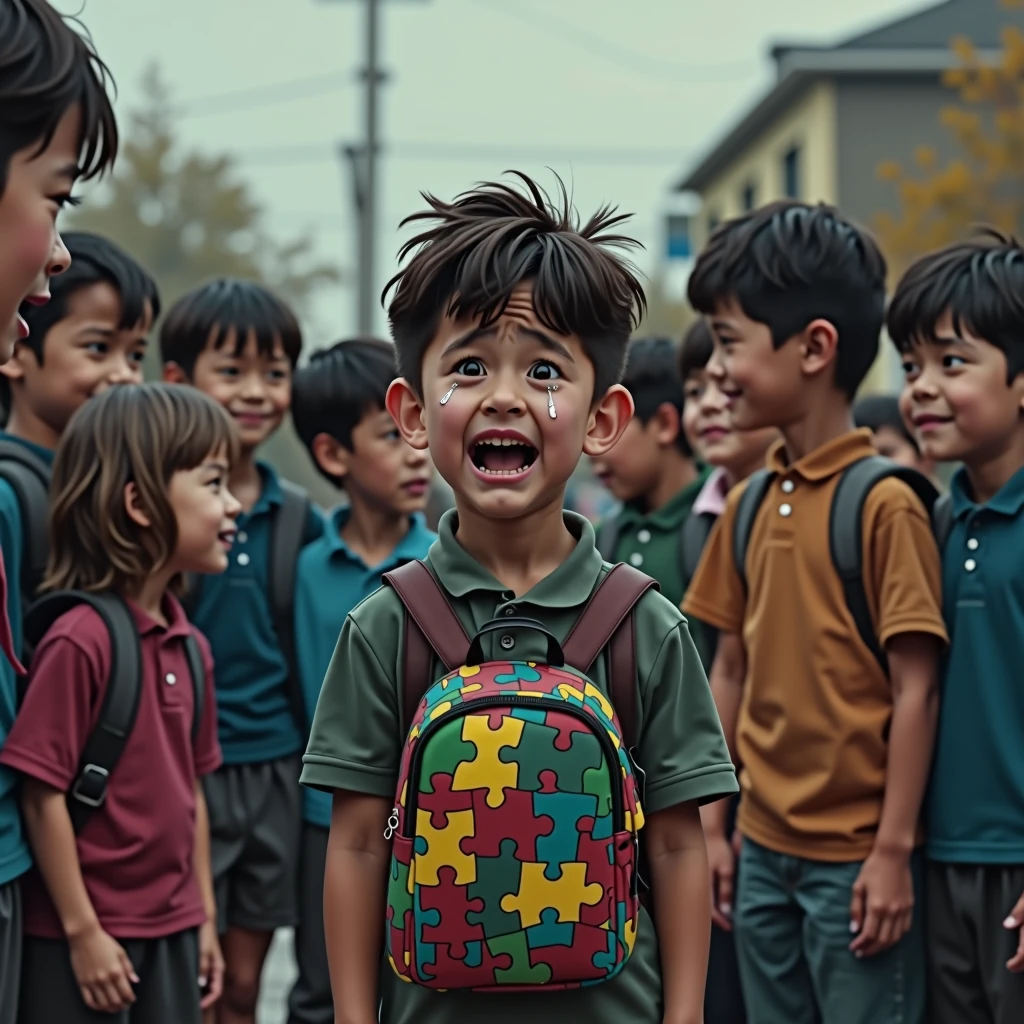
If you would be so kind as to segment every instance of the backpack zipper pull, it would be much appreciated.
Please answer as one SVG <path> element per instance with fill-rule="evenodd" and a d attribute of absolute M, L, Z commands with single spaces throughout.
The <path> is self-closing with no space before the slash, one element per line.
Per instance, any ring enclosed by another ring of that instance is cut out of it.
<path fill-rule="evenodd" d="M 392 809 L 392 813 L 388 820 L 387 827 L 384 832 L 384 837 L 386 840 L 390 840 L 396 831 L 399 824 L 399 819 L 398 810 L 397 807 Z"/>

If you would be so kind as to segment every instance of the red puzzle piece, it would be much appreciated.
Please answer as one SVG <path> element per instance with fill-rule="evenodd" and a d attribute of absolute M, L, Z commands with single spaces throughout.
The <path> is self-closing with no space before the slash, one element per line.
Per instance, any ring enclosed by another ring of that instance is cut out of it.
<path fill-rule="evenodd" d="M 436 926 L 425 924 L 422 929 L 422 940 L 427 943 L 444 943 L 451 946 L 452 955 L 460 958 L 465 956 L 465 942 L 484 941 L 485 935 L 482 924 L 469 924 L 466 917 L 467 911 L 482 912 L 485 906 L 483 898 L 470 899 L 468 886 L 455 885 L 456 872 L 453 867 L 445 866 L 438 869 L 438 886 L 420 886 L 418 895 L 422 910 L 436 910 L 440 912 L 440 924 Z"/>
<path fill-rule="evenodd" d="M 545 793 L 554 793 L 559 792 L 556 773 L 551 770 L 544 770 L 539 773 L 538 778 L 540 785 L 540 792 Z"/>
<path fill-rule="evenodd" d="M 500 845 L 503 840 L 511 838 L 516 840 L 517 847 L 515 855 L 518 860 L 525 862 L 535 862 L 537 858 L 536 844 L 538 837 L 550 835 L 554 828 L 554 820 L 548 815 L 535 816 L 532 792 L 506 789 L 504 802 L 498 808 L 491 808 L 486 804 L 487 790 L 472 791 L 475 835 L 461 840 L 460 848 L 466 854 L 482 857 L 499 857 L 501 853 Z"/>
<path fill-rule="evenodd" d="M 512 967 L 512 957 L 505 952 L 495 957 L 488 948 L 486 942 L 481 942 L 479 946 L 480 964 L 469 968 L 464 961 L 465 948 L 460 950 L 441 944 L 436 945 L 436 961 L 432 968 L 439 987 L 451 989 L 486 986 L 495 984 L 495 969 L 507 970 Z"/>
<path fill-rule="evenodd" d="M 546 723 L 549 727 L 556 728 L 559 733 L 553 744 L 557 750 L 566 751 L 571 750 L 573 733 L 582 733 L 593 736 L 594 728 L 599 727 L 596 722 L 592 728 L 580 720 L 568 714 L 551 715 Z"/>
<path fill-rule="evenodd" d="M 446 815 L 450 812 L 471 810 L 473 806 L 472 799 L 472 791 L 452 791 L 453 775 L 445 773 L 435 773 L 430 780 L 434 793 L 419 792 L 417 796 L 417 808 L 431 812 L 431 827 L 438 831 L 447 825 Z"/>

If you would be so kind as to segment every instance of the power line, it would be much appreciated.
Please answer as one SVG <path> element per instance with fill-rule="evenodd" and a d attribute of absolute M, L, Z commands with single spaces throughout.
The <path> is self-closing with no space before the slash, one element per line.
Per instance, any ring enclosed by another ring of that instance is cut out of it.
<path fill-rule="evenodd" d="M 327 94 L 351 86 L 355 81 L 350 74 L 331 73 L 274 83 L 270 85 L 256 86 L 187 100 L 177 106 L 185 117 L 194 117 L 242 111 Z"/>
<path fill-rule="evenodd" d="M 693 83 L 708 81 L 730 81 L 745 78 L 758 64 L 750 60 L 701 65 L 673 61 L 642 53 L 607 38 L 585 27 L 562 18 L 545 9 L 541 17 L 537 11 L 531 16 L 530 9 L 518 4 L 511 4 L 504 0 L 471 0 L 479 6 L 519 21 L 541 32 L 559 35 L 578 48 L 611 61 L 628 69 L 660 78 Z"/>

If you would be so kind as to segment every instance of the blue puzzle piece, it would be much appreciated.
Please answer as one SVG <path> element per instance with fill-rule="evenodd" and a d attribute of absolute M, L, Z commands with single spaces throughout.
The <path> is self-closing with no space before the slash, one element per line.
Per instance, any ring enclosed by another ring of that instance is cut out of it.
<path fill-rule="evenodd" d="M 482 941 L 471 941 L 466 943 L 466 955 L 464 961 L 465 965 L 470 968 L 474 968 L 479 967 L 482 963 Z"/>
<path fill-rule="evenodd" d="M 414 851 L 417 856 L 425 856 L 428 851 L 428 842 L 424 836 L 416 835 L 414 843 Z"/>
<path fill-rule="evenodd" d="M 436 927 L 441 924 L 441 915 L 439 910 L 435 909 L 426 910 L 421 906 L 419 886 L 415 892 L 414 925 L 415 958 L 419 976 L 425 980 L 433 980 L 435 976 L 428 972 L 427 968 L 436 965 L 437 958 L 436 949 L 436 944 L 424 942 L 421 937 L 425 926 Z"/>
<path fill-rule="evenodd" d="M 537 837 L 537 861 L 546 862 L 545 878 L 551 881 L 559 880 L 562 873 L 560 864 L 577 861 L 580 831 L 579 820 L 585 817 L 597 818 L 598 798 L 589 794 L 567 793 L 541 793 L 533 793 L 535 816 L 540 817 L 546 815 L 554 821 L 554 828 L 549 835 Z"/>
<path fill-rule="evenodd" d="M 553 908 L 546 908 L 541 913 L 541 924 L 532 926 L 526 929 L 528 945 L 531 949 L 536 948 L 556 946 L 571 946 L 573 941 L 574 927 L 573 922 L 558 923 L 558 910 Z"/>
<path fill-rule="evenodd" d="M 615 967 L 617 960 L 617 938 L 614 932 L 609 930 L 607 934 L 607 950 L 594 954 L 592 962 L 595 967 L 609 972 Z"/>
<path fill-rule="evenodd" d="M 608 814 L 595 819 L 594 827 L 590 837 L 595 840 L 600 840 L 609 839 L 613 836 L 612 823 L 612 815 Z"/>
<path fill-rule="evenodd" d="M 547 712 L 543 710 L 538 710 L 531 708 L 518 706 L 513 708 L 511 713 L 511 717 L 542 725 L 546 724 Z"/>
<path fill-rule="evenodd" d="M 499 685 L 506 685 L 514 683 L 536 683 L 542 678 L 540 673 L 525 662 L 512 662 L 510 666 L 511 672 L 494 675 L 494 680 Z"/>

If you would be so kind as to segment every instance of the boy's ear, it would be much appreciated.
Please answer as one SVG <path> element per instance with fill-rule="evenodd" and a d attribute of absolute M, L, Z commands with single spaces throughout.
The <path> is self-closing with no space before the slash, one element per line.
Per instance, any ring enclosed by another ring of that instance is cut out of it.
<path fill-rule="evenodd" d="M 422 400 L 417 396 L 410 383 L 405 378 L 398 378 L 391 383 L 386 394 L 385 405 L 387 411 L 391 416 L 405 441 L 416 450 L 423 451 L 427 450 L 428 444 Z"/>
<path fill-rule="evenodd" d="M 180 365 L 172 361 L 164 364 L 162 370 L 162 380 L 167 383 L 176 384 L 185 384 L 190 383 L 189 377 Z"/>
<path fill-rule="evenodd" d="M 801 366 L 806 376 L 816 376 L 835 364 L 838 348 L 838 332 L 834 325 L 826 319 L 818 318 L 806 326 L 800 339 L 801 351 Z"/>
<path fill-rule="evenodd" d="M 130 518 L 138 525 L 144 528 L 148 528 L 152 525 L 151 520 L 142 503 L 137 485 L 132 481 L 125 485 L 124 493 L 125 507 Z"/>
<path fill-rule="evenodd" d="M 583 453 L 591 457 L 599 457 L 607 453 L 619 439 L 634 415 L 634 405 L 631 395 L 622 385 L 616 384 L 611 386 L 601 399 L 592 408 L 583 445 Z"/>
<path fill-rule="evenodd" d="M 38 361 L 34 353 L 29 346 L 19 341 L 15 343 L 11 357 L 5 362 L 0 365 L 0 373 L 10 381 L 25 379 L 25 359 L 35 360 L 38 366 Z"/>
<path fill-rule="evenodd" d="M 682 424 L 680 411 L 670 402 L 664 402 L 656 410 L 648 426 L 653 428 L 654 438 L 657 444 L 662 447 L 675 446 L 682 428 Z"/>
<path fill-rule="evenodd" d="M 350 452 L 344 445 L 328 433 L 323 432 L 316 435 L 312 442 L 312 455 L 320 469 L 328 476 L 334 478 L 343 478 L 348 474 Z"/>

